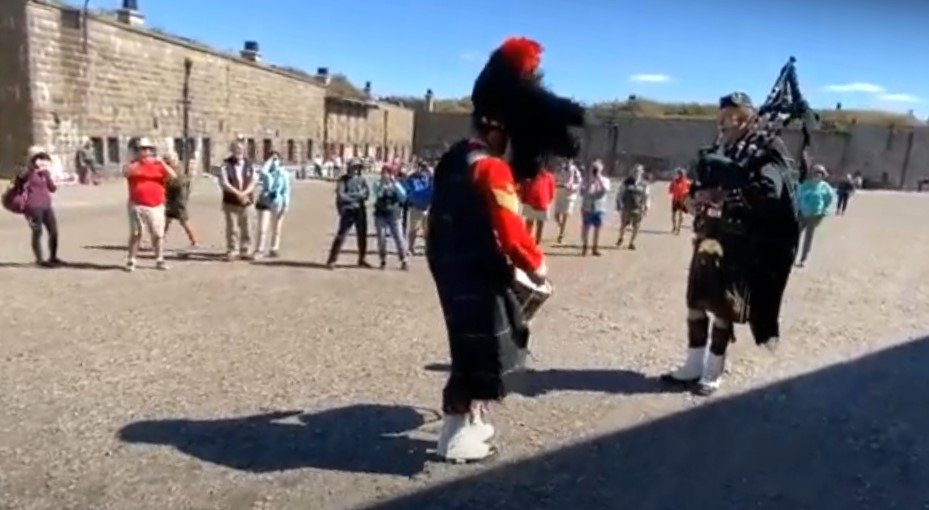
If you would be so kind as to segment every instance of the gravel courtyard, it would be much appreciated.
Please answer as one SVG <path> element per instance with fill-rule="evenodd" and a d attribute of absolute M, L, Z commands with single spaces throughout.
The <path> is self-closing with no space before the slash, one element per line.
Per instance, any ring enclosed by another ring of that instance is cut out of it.
<path fill-rule="evenodd" d="M 783 313 L 784 343 L 775 355 L 755 347 L 747 329 L 739 329 L 722 392 L 708 400 L 666 391 L 654 378 L 680 361 L 684 348 L 684 291 L 690 235 L 670 236 L 669 203 L 660 183 L 636 251 L 614 250 L 616 217 L 610 217 L 603 258 L 581 258 L 577 247 L 552 247 L 553 225 L 548 226 L 546 251 L 557 292 L 534 324 L 535 375 L 493 414 L 503 449 L 496 459 L 481 465 L 453 466 L 435 462 L 429 455 L 439 426 L 437 411 L 448 362 L 444 326 L 424 259 L 416 258 L 407 274 L 392 255 L 387 271 L 354 269 L 354 238 L 348 239 L 337 271 L 322 268 L 336 222 L 331 183 L 299 182 L 285 227 L 281 260 L 253 264 L 216 261 L 223 250 L 222 220 L 215 188 L 200 181 L 191 202 L 191 219 L 203 239 L 201 251 L 186 260 L 171 260 L 171 272 L 157 272 L 148 258 L 133 275 L 123 272 L 126 219 L 123 185 L 61 189 L 58 200 L 62 258 L 72 266 L 49 270 L 32 267 L 25 221 L 4 212 L 0 222 L 0 509 L 104 509 L 591 508 L 681 509 L 730 508 L 926 508 L 929 503 L 929 395 L 924 386 L 929 363 L 929 196 L 868 191 L 853 197 L 847 216 L 827 219 L 818 234 L 809 265 L 792 276 Z M 169 247 L 183 247 L 184 234 L 177 228 L 169 234 Z M 372 236 L 368 261 L 377 262 Z M 577 243 L 576 217 L 569 237 Z"/>

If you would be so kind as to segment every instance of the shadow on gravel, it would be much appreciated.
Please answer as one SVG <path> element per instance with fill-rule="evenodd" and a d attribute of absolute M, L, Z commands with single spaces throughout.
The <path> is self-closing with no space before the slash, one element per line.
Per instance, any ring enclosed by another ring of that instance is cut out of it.
<path fill-rule="evenodd" d="M 307 468 L 315 468 L 340 471 L 405 476 L 410 477 L 422 471 L 427 458 L 426 447 L 434 447 L 434 443 L 409 438 L 403 434 L 424 425 L 424 417 L 415 408 L 372 404 L 343 407 L 306 415 L 299 411 L 282 411 L 236 418 L 212 420 L 195 420 L 175 419 L 135 422 L 121 429 L 117 435 L 124 442 L 171 446 L 184 453 L 204 461 L 242 471 L 261 473 Z"/>
<path fill-rule="evenodd" d="M 491 508 L 503 510 L 624 508 L 693 510 L 712 509 L 915 509 L 929 506 L 929 400 L 925 385 L 929 363 L 929 337 L 737 396 L 712 400 L 694 409 L 519 462 L 505 465 L 389 501 L 369 506 L 368 510 Z"/>
<path fill-rule="evenodd" d="M 595 392 L 617 394 L 683 393 L 684 390 L 663 384 L 657 379 L 647 377 L 640 373 L 626 370 L 606 369 L 552 369 L 548 370 L 533 370 L 509 374 L 505 378 L 505 384 L 508 392 L 530 397 L 537 397 L 553 392 L 564 391 Z M 424 366 L 427 371 L 450 372 L 450 365 L 434 363 Z"/>
<path fill-rule="evenodd" d="M 45 267 L 40 267 L 33 263 L 0 263 L 0 269 L 7 268 L 32 268 L 44 270 L 82 270 L 105 271 L 120 271 L 124 270 L 124 265 L 101 264 L 86 262 L 66 262 L 57 266 Z"/>
<path fill-rule="evenodd" d="M 268 267 L 289 267 L 294 268 L 317 269 L 328 270 L 328 266 L 324 263 L 309 261 L 277 260 L 261 260 L 263 261 L 254 262 L 254 265 Z M 336 264 L 333 269 L 339 269 L 358 268 L 357 264 Z"/>

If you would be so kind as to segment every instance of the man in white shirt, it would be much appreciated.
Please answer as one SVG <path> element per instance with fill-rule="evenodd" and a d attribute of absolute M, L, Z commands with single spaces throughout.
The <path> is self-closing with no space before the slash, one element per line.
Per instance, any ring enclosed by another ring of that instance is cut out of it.
<path fill-rule="evenodd" d="M 556 176 L 555 219 L 558 225 L 559 231 L 557 242 L 559 244 L 563 243 L 564 233 L 568 219 L 573 213 L 582 184 L 582 176 L 580 171 L 572 160 L 568 160 L 560 168 Z"/>

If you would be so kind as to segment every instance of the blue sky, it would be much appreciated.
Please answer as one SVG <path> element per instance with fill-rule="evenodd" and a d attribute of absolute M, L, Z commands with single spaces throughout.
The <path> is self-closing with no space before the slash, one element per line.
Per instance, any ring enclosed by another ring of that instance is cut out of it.
<path fill-rule="evenodd" d="M 550 87 L 586 102 L 623 98 L 632 93 L 659 100 L 711 102 L 730 90 L 744 90 L 760 103 L 787 56 L 796 55 L 801 88 L 814 106 L 831 107 L 840 100 L 846 108 L 872 108 L 904 112 L 912 108 L 922 119 L 929 115 L 929 37 L 926 32 L 929 0 L 648 0 L 470 0 L 466 2 L 428 0 L 138 0 L 150 25 L 202 40 L 218 48 L 238 51 L 246 38 L 259 41 L 265 61 L 313 70 L 320 65 L 345 74 L 358 85 L 371 80 L 375 94 L 421 95 L 430 87 L 441 97 L 465 96 L 490 51 L 509 35 L 526 35 L 537 39 L 547 48 L 542 61 Z M 115 8 L 119 0 L 91 0 L 91 7 Z"/>

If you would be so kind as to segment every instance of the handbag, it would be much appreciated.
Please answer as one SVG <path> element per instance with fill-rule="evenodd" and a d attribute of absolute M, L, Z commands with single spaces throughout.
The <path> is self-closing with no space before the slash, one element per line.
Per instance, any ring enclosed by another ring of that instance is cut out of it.
<path fill-rule="evenodd" d="M 24 182 L 20 179 L 15 179 L 2 194 L 2 203 L 3 207 L 12 213 L 17 214 L 24 214 L 28 199 L 28 192 Z"/>

